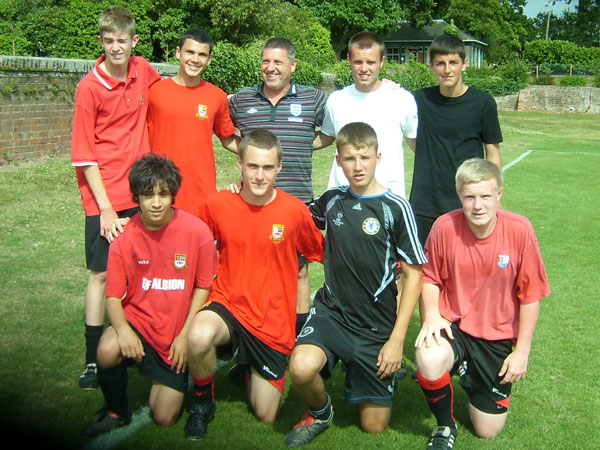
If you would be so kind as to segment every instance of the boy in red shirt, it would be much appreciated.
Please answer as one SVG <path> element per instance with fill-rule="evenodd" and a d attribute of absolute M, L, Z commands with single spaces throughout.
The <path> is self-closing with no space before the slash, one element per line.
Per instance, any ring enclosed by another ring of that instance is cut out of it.
<path fill-rule="evenodd" d="M 77 178 L 86 217 L 85 230 L 86 265 L 90 271 L 86 293 L 85 333 L 86 341 L 86 367 L 79 379 L 79 384 L 84 390 L 98 387 L 96 356 L 97 345 L 103 330 L 105 305 L 104 293 L 109 242 L 122 231 L 122 218 L 130 217 L 139 210 L 131 198 L 128 185 L 128 175 L 133 162 L 149 151 L 146 121 L 148 88 L 161 77 L 148 62 L 140 57 L 132 57 L 131 52 L 140 39 L 135 33 L 135 20 L 128 10 L 120 6 L 110 6 L 99 17 L 99 41 L 105 52 L 93 69 L 80 82 L 76 91 L 72 139 L 72 164 L 76 169 Z"/>
<path fill-rule="evenodd" d="M 187 384 L 187 333 L 192 319 L 206 300 L 217 268 L 217 256 L 212 233 L 201 220 L 183 211 L 172 207 L 181 182 L 181 176 L 176 166 L 168 159 L 150 153 L 133 164 L 129 177 L 133 200 L 140 205 L 141 212 L 133 217 L 120 237 L 111 244 L 107 271 L 106 306 L 111 325 L 104 331 L 98 347 L 98 377 L 107 406 L 97 419 L 87 424 L 82 431 L 86 436 L 94 436 L 130 423 L 131 419 L 127 396 L 127 366 L 134 365 L 153 381 L 149 401 L 153 419 L 158 425 L 169 426 L 179 417 Z"/>
<path fill-rule="evenodd" d="M 499 209 L 502 193 L 502 174 L 497 164 L 488 160 L 473 158 L 463 162 L 456 172 L 456 189 L 463 208 L 441 216 L 434 224 L 425 247 L 427 262 L 423 270 L 422 309 L 422 328 L 416 340 L 417 377 L 430 408 L 437 420 L 437 425 L 432 434 L 428 449 L 452 449 L 457 435 L 457 428 L 453 413 L 453 389 L 450 376 L 458 372 L 461 385 L 469 396 L 469 414 L 476 434 L 481 437 L 493 437 L 500 433 L 505 423 L 512 384 L 525 377 L 532 339 L 542 299 L 551 293 L 535 233 L 529 221 L 522 216 Z"/>
<path fill-rule="evenodd" d="M 194 383 L 194 398 L 185 430 L 186 437 L 199 440 L 205 436 L 208 422 L 213 418 L 216 410 L 214 399 L 214 377 L 216 369 L 216 359 L 230 359 L 237 350 L 236 363 L 250 367 L 248 390 L 249 401 L 259 421 L 273 422 L 278 412 L 284 388 L 287 357 L 293 349 L 295 337 L 297 296 L 297 251 L 312 261 L 322 261 L 324 240 L 323 235 L 314 224 L 308 209 L 302 201 L 274 187 L 275 179 L 282 166 L 282 149 L 278 137 L 266 130 L 255 130 L 245 136 L 240 143 L 238 165 L 242 173 L 242 188 L 239 195 L 225 190 L 213 195 L 201 208 L 200 216 L 207 224 L 213 233 L 219 249 L 219 270 L 207 304 L 195 317 L 189 333 L 190 370 Z"/>

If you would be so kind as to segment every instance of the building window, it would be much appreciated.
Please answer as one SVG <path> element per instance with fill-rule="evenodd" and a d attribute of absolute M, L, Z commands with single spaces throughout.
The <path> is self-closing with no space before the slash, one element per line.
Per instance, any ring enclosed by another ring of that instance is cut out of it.
<path fill-rule="evenodd" d="M 395 61 L 401 63 L 401 57 L 400 48 L 398 47 L 389 47 L 387 48 L 386 49 L 386 57 L 388 61 Z"/>

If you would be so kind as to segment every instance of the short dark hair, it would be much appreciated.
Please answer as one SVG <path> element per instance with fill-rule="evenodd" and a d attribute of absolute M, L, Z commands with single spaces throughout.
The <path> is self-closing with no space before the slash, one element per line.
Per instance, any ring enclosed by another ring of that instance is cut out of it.
<path fill-rule="evenodd" d="M 205 30 L 198 28 L 190 28 L 182 34 L 179 40 L 178 47 L 181 49 L 187 39 L 191 39 L 201 44 L 208 44 L 210 49 L 210 53 L 214 52 L 213 51 L 214 43 L 211 37 Z"/>
<path fill-rule="evenodd" d="M 280 141 L 276 135 L 269 131 L 264 129 L 256 129 L 244 136 L 241 141 L 239 146 L 238 153 L 239 158 L 243 161 L 244 154 L 248 147 L 251 146 L 265 150 L 269 150 L 275 148 L 277 152 L 277 162 L 281 163 L 283 156 L 283 150 Z"/>
<path fill-rule="evenodd" d="M 288 58 L 292 63 L 296 58 L 296 51 L 295 47 L 292 42 L 288 39 L 283 37 L 273 37 L 266 42 L 263 47 L 261 51 L 261 57 L 266 49 L 274 49 L 272 48 L 282 49 L 286 50 Z"/>
<path fill-rule="evenodd" d="M 164 192 L 168 191 L 171 195 L 173 199 L 173 203 L 181 185 L 182 178 L 179 169 L 170 159 L 165 156 L 149 153 L 137 160 L 133 165 L 130 171 L 129 178 L 129 185 L 133 201 L 139 205 L 139 195 L 152 195 L 157 186 Z"/>
<path fill-rule="evenodd" d="M 341 128 L 336 137 L 336 147 L 338 150 L 338 154 L 340 148 L 347 145 L 351 145 L 356 148 L 374 147 L 376 154 L 378 149 L 378 141 L 376 132 L 371 126 L 363 122 L 351 122 Z"/>
<path fill-rule="evenodd" d="M 436 55 L 458 54 L 464 62 L 466 58 L 466 50 L 463 41 L 459 38 L 453 35 L 445 33 L 434 38 L 429 51 L 429 58 L 431 63 Z"/>
<path fill-rule="evenodd" d="M 377 46 L 380 50 L 380 59 L 385 56 L 385 44 L 381 36 L 375 33 L 367 31 L 363 31 L 355 34 L 350 39 L 348 43 L 348 52 L 350 52 L 351 48 L 354 47 L 361 49 L 368 49 Z"/>

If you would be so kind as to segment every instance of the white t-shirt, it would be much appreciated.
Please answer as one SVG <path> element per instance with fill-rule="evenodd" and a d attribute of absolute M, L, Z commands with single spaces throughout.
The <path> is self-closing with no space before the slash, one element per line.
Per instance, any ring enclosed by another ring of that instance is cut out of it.
<path fill-rule="evenodd" d="M 331 136 L 336 136 L 340 129 L 345 125 L 352 122 L 364 122 L 372 126 L 377 135 L 379 151 L 382 155 L 381 160 L 376 170 L 376 178 L 378 182 L 400 196 L 405 197 L 404 159 L 403 154 L 403 137 L 415 138 L 417 131 L 417 106 L 413 96 L 410 92 L 404 89 L 392 89 L 380 86 L 377 90 L 367 93 L 359 92 L 353 84 L 330 94 L 327 101 L 324 121 L 322 127 L 322 133 Z M 327 188 L 350 184 L 340 168 L 334 159 Z"/>

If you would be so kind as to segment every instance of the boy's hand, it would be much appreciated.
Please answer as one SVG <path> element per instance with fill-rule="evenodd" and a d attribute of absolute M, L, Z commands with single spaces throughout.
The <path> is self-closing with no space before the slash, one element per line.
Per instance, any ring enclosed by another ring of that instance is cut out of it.
<path fill-rule="evenodd" d="M 503 378 L 500 382 L 500 384 L 514 383 L 524 378 L 527 372 L 528 356 L 515 351 L 514 351 L 507 356 L 507 357 L 504 361 L 503 365 L 498 375 Z"/>
<path fill-rule="evenodd" d="M 117 331 L 118 337 L 118 343 L 121 351 L 121 355 L 125 358 L 129 358 L 137 360 L 141 360 L 145 355 L 142 342 L 137 335 L 131 328 L 132 327 L 127 326 L 122 328 Z"/>
<path fill-rule="evenodd" d="M 187 338 L 179 334 L 173 341 L 170 348 L 168 359 L 172 361 L 171 365 L 171 369 L 175 369 L 178 374 L 187 370 Z"/>
<path fill-rule="evenodd" d="M 438 314 L 433 315 L 429 314 L 426 318 L 418 335 L 414 347 L 419 348 L 423 346 L 428 347 L 434 343 L 440 345 L 442 339 L 440 331 L 445 330 L 449 338 L 453 340 L 453 335 L 450 327 L 451 323 Z"/>
<path fill-rule="evenodd" d="M 376 375 L 382 379 L 386 378 L 392 375 L 401 368 L 403 352 L 403 342 L 390 338 L 384 345 L 380 351 L 377 360 L 377 365 L 379 368 Z"/>
<path fill-rule="evenodd" d="M 234 183 L 229 184 L 227 190 L 228 188 L 229 192 L 236 194 L 240 194 L 242 187 L 242 179 L 240 178 Z"/>
<path fill-rule="evenodd" d="M 105 238 L 111 242 L 111 234 L 116 222 L 120 219 L 114 209 L 110 208 L 110 209 L 101 210 L 100 217 L 100 235 Z"/>
<path fill-rule="evenodd" d="M 119 235 L 119 233 L 123 233 L 125 225 L 131 220 L 128 216 L 124 218 L 119 218 L 114 221 L 111 230 L 108 234 L 107 239 L 112 243 Z"/>

